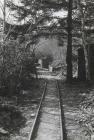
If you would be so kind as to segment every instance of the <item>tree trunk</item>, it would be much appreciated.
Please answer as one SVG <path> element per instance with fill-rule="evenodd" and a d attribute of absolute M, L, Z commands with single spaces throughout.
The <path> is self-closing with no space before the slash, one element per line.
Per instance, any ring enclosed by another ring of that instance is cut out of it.
<path fill-rule="evenodd" d="M 88 51 L 90 51 L 86 49 L 87 43 L 86 45 L 86 40 L 85 27 L 85 23 L 86 17 L 85 19 L 86 15 L 84 14 L 86 14 L 85 9 L 83 11 L 83 8 L 81 6 L 81 2 L 82 1 L 78 0 L 78 4 L 81 15 L 81 25 L 82 39 L 82 46 L 84 50 L 85 59 L 86 73 L 86 79 L 89 80 L 90 80 L 90 76 L 89 65 L 89 60 Z"/>
<path fill-rule="evenodd" d="M 89 70 L 90 80 L 94 80 L 94 45 L 92 44 L 88 46 L 88 65 L 89 67 L 88 66 Z"/>
<path fill-rule="evenodd" d="M 90 80 L 89 67 L 89 63 L 88 65 L 89 62 L 88 57 L 88 53 L 86 47 L 86 42 L 85 29 L 85 15 L 83 13 L 82 22 L 82 44 L 84 51 L 85 58 L 86 72 L 86 79 L 89 80 Z"/>
<path fill-rule="evenodd" d="M 83 48 L 79 48 L 78 51 L 78 80 L 83 81 L 87 80 L 86 79 L 86 73 L 85 60 L 84 49 Z"/>
<path fill-rule="evenodd" d="M 67 21 L 68 25 L 68 38 L 67 51 L 66 61 L 67 63 L 67 82 L 71 82 L 72 80 L 72 6 L 73 0 L 69 0 L 68 13 L 68 23 Z"/>
<path fill-rule="evenodd" d="M 6 0 L 4 0 L 4 8 L 3 8 L 3 35 L 5 35 L 5 26 L 6 26 Z M 3 37 L 4 37 L 4 36 Z"/>

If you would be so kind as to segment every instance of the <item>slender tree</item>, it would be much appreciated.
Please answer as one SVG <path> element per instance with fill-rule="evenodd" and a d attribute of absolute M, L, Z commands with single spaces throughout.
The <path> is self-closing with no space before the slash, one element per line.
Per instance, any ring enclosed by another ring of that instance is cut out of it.
<path fill-rule="evenodd" d="M 68 26 L 67 30 L 68 28 L 68 37 L 67 44 L 68 42 L 67 47 L 67 54 L 66 58 L 67 66 L 67 81 L 70 82 L 72 81 L 72 8 L 73 0 L 69 0 L 68 7 L 68 17 L 67 22 Z"/>
<path fill-rule="evenodd" d="M 6 0 L 4 0 L 4 6 L 3 10 L 4 8 L 3 13 L 3 31 L 5 34 L 5 30 L 6 18 Z"/>
<path fill-rule="evenodd" d="M 1 25 L 3 26 L 2 35 L 3 33 L 3 40 L 4 38 L 5 31 L 6 21 L 6 0 L 4 0 L 3 4 L 1 1 L 0 4 L 0 9 L 2 12 L 3 17 Z M 2 23 L 3 23 L 3 24 L 2 25 Z"/>

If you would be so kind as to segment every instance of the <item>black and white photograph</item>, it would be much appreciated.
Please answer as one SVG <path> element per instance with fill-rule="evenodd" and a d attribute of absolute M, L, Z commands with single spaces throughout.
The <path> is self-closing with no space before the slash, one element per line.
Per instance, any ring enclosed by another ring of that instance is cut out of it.
<path fill-rule="evenodd" d="M 94 140 L 94 0 L 0 0 L 0 140 Z"/>

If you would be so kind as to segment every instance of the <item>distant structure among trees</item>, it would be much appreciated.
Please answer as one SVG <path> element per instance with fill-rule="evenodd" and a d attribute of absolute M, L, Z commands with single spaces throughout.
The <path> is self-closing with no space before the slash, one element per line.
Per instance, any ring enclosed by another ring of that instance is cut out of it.
<path fill-rule="evenodd" d="M 74 56 L 73 51 L 75 50 L 77 51 L 79 46 L 84 49 L 83 50 L 83 57 L 84 62 L 83 67 L 85 68 L 86 74 L 86 80 L 92 80 L 93 78 L 93 61 L 92 63 L 93 56 L 92 51 L 93 51 L 88 42 L 88 38 L 92 38 L 91 37 L 94 33 L 94 24 L 93 26 L 94 20 L 94 6 L 93 1 L 87 0 L 88 1 L 81 0 L 83 1 L 77 0 L 71 0 L 67 1 L 67 0 L 48 1 L 42 0 L 44 1 L 38 0 L 40 1 L 34 0 L 22 0 L 20 1 L 20 5 L 18 5 L 12 1 L 8 0 L 5 4 L 9 9 L 15 13 L 14 15 L 17 21 L 24 24 L 18 25 L 11 25 L 6 23 L 5 20 L 5 14 L 4 17 L 4 33 L 8 34 L 7 35 L 4 41 L 10 39 L 11 41 L 12 35 L 16 41 L 19 34 L 25 35 L 24 36 L 28 33 L 30 38 L 27 39 L 25 38 L 22 40 L 26 42 L 30 41 L 29 44 L 36 44 L 41 36 L 50 37 L 55 36 L 59 36 L 59 41 L 61 36 L 61 38 L 62 42 L 66 42 L 67 44 L 66 62 L 67 64 L 67 81 L 71 83 L 73 76 L 74 65 L 73 64 Z M 67 14 L 66 17 L 61 17 L 53 16 L 54 11 L 58 11 L 62 10 L 63 9 L 68 12 L 68 16 Z M 64 46 L 63 43 L 59 42 L 60 46 Z M 78 70 L 78 78 L 80 75 L 81 74 Z M 46 24 L 49 23 L 49 26 Z M 83 78 L 81 79 L 79 80 L 83 80 Z"/>

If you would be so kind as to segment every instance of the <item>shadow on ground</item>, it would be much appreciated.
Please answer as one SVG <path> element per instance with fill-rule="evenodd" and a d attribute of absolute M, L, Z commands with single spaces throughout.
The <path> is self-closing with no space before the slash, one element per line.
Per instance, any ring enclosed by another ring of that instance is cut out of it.
<path fill-rule="evenodd" d="M 5 139 L 2 137 L 6 137 L 8 139 L 10 136 L 10 134 L 19 133 L 20 129 L 24 127 L 25 125 L 26 119 L 22 116 L 21 112 L 16 109 L 17 108 L 5 106 L 4 107 L 0 106 L 0 128 L 3 128 L 1 129 L 2 131 L 0 133 L 0 139 Z"/>
<path fill-rule="evenodd" d="M 28 136 L 31 130 L 32 124 L 35 117 L 35 114 L 43 91 L 45 82 L 44 83 L 44 80 L 37 79 L 39 80 L 33 79 L 29 79 L 31 80 L 25 80 L 22 84 L 20 88 L 19 92 L 18 92 L 14 95 L 11 97 L 6 97 L 0 96 L 0 98 L 6 100 L 7 98 L 8 103 L 11 103 L 12 101 L 13 106 L 10 106 L 10 104 L 5 105 L 7 106 L 2 106 L 2 104 L 1 103 L 0 110 L 0 128 L 1 130 L 0 135 L 0 140 L 22 140 L 27 139 Z M 2 132 L 3 130 L 3 133 L 1 133 Z M 14 102 L 15 100 L 15 104 Z"/>

